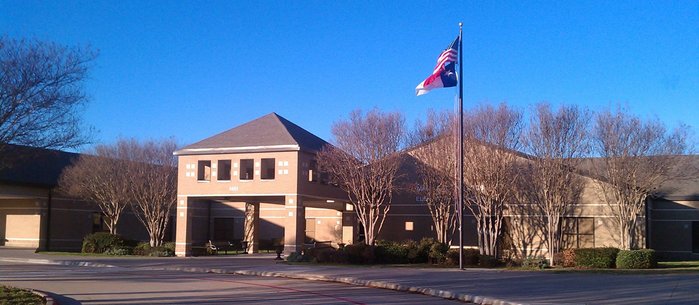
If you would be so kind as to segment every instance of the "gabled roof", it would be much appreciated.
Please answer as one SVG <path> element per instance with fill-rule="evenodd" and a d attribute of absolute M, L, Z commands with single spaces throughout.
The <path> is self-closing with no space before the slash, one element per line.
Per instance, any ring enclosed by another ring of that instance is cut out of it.
<path fill-rule="evenodd" d="M 249 152 L 279 151 L 296 151 L 301 150 L 314 152 L 320 150 L 329 143 L 275 113 L 271 113 L 254 120 L 182 148 L 174 152 L 175 155 L 209 154 L 214 153 Z"/>
<path fill-rule="evenodd" d="M 699 155 L 676 155 L 672 157 L 676 163 L 672 167 L 668 172 L 664 182 L 658 186 L 655 196 L 669 200 L 699 200 Z M 587 158 L 580 164 L 580 168 L 587 176 L 604 181 L 605 178 L 595 173 L 595 166 L 604 169 L 605 166 L 603 158 Z M 645 157 L 646 158 L 664 158 L 663 156 Z"/>
<path fill-rule="evenodd" d="M 73 163 L 79 156 L 79 154 L 55 150 L 8 144 L 3 147 L 0 158 L 4 161 L 0 166 L 0 182 L 5 183 L 48 187 L 52 187 L 56 186 L 61 174 L 65 168 Z"/>

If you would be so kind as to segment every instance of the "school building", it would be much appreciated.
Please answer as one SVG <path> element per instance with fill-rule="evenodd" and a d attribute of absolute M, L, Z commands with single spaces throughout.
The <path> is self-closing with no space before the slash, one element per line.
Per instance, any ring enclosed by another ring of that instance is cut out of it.
<path fill-rule="evenodd" d="M 275 113 L 271 113 L 182 148 L 174 152 L 178 159 L 178 193 L 171 237 L 176 241 L 176 256 L 192 256 L 207 242 L 248 242 L 248 250 L 252 252 L 281 243 L 286 253 L 300 250 L 303 246 L 318 241 L 328 242 L 335 246 L 356 243 L 364 238 L 352 207 L 343 191 L 329 183 L 327 176 L 319 172 L 315 155 L 327 142 Z M 83 200 L 62 195 L 56 187 L 61 171 L 77 158 L 78 154 L 11 145 L 4 153 L 8 156 L 33 156 L 19 159 L 10 158 L 9 165 L 0 167 L 0 246 L 60 250 L 78 250 L 83 236 L 103 229 L 101 214 L 95 205 Z M 682 259 L 699 259 L 699 155 L 682 157 L 687 159 L 686 166 L 675 168 L 676 177 L 660 187 L 659 197 L 648 199 L 645 212 L 640 219 L 639 245 L 655 249 L 662 257 Z M 608 207 L 595 194 L 595 180 L 585 177 L 588 184 L 581 202 L 565 215 L 562 224 L 565 247 L 590 247 L 617 246 L 617 231 Z M 435 236 L 429 212 L 420 197 L 405 191 L 394 194 L 392 206 L 378 239 L 401 240 Z M 120 222 L 119 232 L 128 238 L 148 240 L 145 231 L 132 215 L 127 215 Z M 526 247 L 528 253 L 544 254 L 546 250 L 533 236 L 528 242 L 506 235 L 504 247 Z M 468 246 L 477 246 L 474 218 L 465 212 L 465 241 Z M 418 160 L 408 149 L 404 154 L 402 171 L 410 178 Z"/>

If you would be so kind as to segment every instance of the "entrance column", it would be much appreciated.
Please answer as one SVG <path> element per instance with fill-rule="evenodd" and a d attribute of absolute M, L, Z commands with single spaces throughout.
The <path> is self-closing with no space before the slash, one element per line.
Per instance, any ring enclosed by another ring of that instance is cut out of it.
<path fill-rule="evenodd" d="M 192 231 L 193 223 L 192 219 L 193 213 L 192 208 L 194 200 L 185 196 L 178 196 L 176 224 L 176 241 L 175 254 L 179 257 L 183 257 L 192 256 Z"/>
<path fill-rule="evenodd" d="M 287 255 L 293 252 L 300 252 L 305 238 L 305 210 L 299 196 L 285 196 L 285 213 L 286 211 L 284 227 L 284 253 Z"/>
<path fill-rule="evenodd" d="M 257 253 L 259 249 L 259 236 L 260 204 L 256 203 L 246 202 L 244 231 L 244 240 L 248 242 L 246 252 L 249 253 Z"/>
<path fill-rule="evenodd" d="M 345 208 L 342 214 L 342 243 L 347 244 L 355 244 L 355 222 L 356 216 L 351 203 L 345 203 Z"/>

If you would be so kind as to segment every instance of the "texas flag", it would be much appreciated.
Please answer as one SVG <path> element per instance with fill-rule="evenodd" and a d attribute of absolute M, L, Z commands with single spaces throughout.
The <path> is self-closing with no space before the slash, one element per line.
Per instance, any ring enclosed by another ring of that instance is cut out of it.
<path fill-rule="evenodd" d="M 416 87 L 416 95 L 418 96 L 428 93 L 431 89 L 453 87 L 457 85 L 457 76 L 455 72 L 455 65 L 457 61 L 457 57 L 459 45 L 459 37 L 457 37 L 451 45 L 441 53 L 437 61 L 437 63 L 432 74 L 428 77 Z"/>

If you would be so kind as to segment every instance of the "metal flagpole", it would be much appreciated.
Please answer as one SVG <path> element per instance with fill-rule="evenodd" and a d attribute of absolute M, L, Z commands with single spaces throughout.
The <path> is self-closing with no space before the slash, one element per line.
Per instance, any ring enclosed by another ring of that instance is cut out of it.
<path fill-rule="evenodd" d="M 459 115 L 459 130 L 458 153 L 459 154 L 458 161 L 458 193 L 459 241 L 459 267 L 462 271 L 464 269 L 463 262 L 463 233 L 464 229 L 463 222 L 463 162 L 464 155 L 463 146 L 463 55 L 462 24 L 460 21 L 459 26 L 459 57 L 458 61 L 459 67 L 459 73 L 457 78 L 459 85 L 459 105 L 458 109 Z"/>

